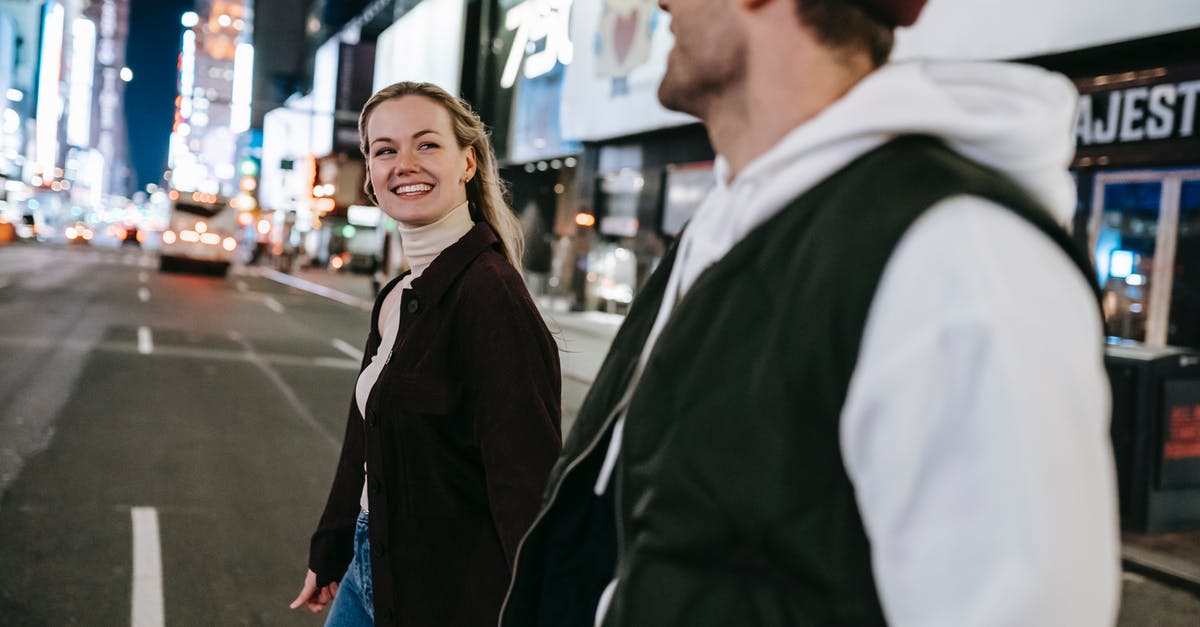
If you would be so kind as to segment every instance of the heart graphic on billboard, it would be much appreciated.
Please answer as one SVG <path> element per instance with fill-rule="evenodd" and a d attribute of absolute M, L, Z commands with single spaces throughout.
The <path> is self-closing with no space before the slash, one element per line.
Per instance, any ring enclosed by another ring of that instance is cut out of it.
<path fill-rule="evenodd" d="M 638 19 L 639 9 L 636 8 L 625 16 L 616 16 L 615 21 L 613 37 L 614 51 L 619 65 L 624 66 L 625 62 L 632 47 L 633 40 L 638 24 Z"/>

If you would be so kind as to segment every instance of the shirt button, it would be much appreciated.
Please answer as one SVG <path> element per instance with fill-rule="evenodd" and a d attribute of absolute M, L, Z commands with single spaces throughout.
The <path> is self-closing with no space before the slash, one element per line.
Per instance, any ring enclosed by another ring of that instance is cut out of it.
<path fill-rule="evenodd" d="M 420 305 L 418 300 L 414 298 L 408 303 L 407 307 L 408 313 L 416 313 L 419 309 Z"/>
<path fill-rule="evenodd" d="M 369 427 L 374 428 L 378 422 L 376 413 L 373 411 L 368 413 L 367 419 L 367 423 Z"/>
<path fill-rule="evenodd" d="M 381 482 L 377 479 L 372 479 L 370 485 L 370 490 L 376 494 L 380 492 L 382 487 Z"/>

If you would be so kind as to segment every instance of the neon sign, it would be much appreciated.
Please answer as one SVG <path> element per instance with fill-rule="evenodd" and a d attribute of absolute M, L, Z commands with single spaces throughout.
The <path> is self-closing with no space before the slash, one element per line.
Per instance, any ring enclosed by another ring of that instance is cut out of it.
<path fill-rule="evenodd" d="M 525 0 L 509 10 L 505 18 L 505 30 L 516 31 L 501 79 L 501 87 L 510 88 L 515 84 L 519 68 L 523 59 L 525 67 L 524 74 L 526 78 L 535 78 L 551 71 L 559 62 L 567 66 L 573 59 L 574 50 L 569 31 L 569 19 L 573 0 Z M 538 42 L 544 42 L 542 49 L 537 51 Z"/>

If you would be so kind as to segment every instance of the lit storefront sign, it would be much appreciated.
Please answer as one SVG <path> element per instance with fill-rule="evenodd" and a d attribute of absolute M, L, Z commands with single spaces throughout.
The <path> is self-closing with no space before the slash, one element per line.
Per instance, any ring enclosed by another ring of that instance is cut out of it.
<path fill-rule="evenodd" d="M 525 0 L 507 11 L 504 28 L 515 33 L 501 80 L 502 88 L 510 88 L 514 85 L 523 58 L 525 67 L 524 74 L 526 78 L 535 78 L 551 71 L 558 64 L 569 65 L 574 57 L 574 47 L 571 41 L 569 29 L 572 0 Z"/>
<path fill-rule="evenodd" d="M 254 54 L 254 45 L 247 43 L 239 43 L 236 49 L 234 65 L 234 81 L 231 102 L 230 128 L 233 132 L 239 133 L 250 129 Z"/>
<path fill-rule="evenodd" d="M 36 165 L 43 173 L 53 173 L 57 161 L 58 143 L 58 125 L 60 110 L 59 85 L 64 23 L 64 7 L 56 2 L 49 2 L 44 9 L 41 58 L 39 65 L 39 71 L 35 158 Z"/>
<path fill-rule="evenodd" d="M 1200 154 L 1200 115 L 1200 62 L 1077 79 L 1075 83 L 1080 92 L 1075 128 L 1077 143 L 1076 166 L 1176 162 L 1195 162 Z"/>
<path fill-rule="evenodd" d="M 67 142 L 73 146 L 86 147 L 90 145 L 91 135 L 91 121 L 96 35 L 95 25 L 90 19 L 80 18 L 75 20 L 72 26 L 72 54 L 68 121 L 67 122 Z"/>

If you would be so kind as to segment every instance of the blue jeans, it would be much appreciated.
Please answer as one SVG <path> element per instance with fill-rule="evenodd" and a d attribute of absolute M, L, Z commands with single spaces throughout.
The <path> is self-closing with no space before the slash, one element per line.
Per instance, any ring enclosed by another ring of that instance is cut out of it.
<path fill-rule="evenodd" d="M 354 538 L 354 557 L 341 581 L 324 627 L 374 627 L 373 613 L 372 586 L 368 528 L 368 512 L 361 512 L 358 518 Z"/>

